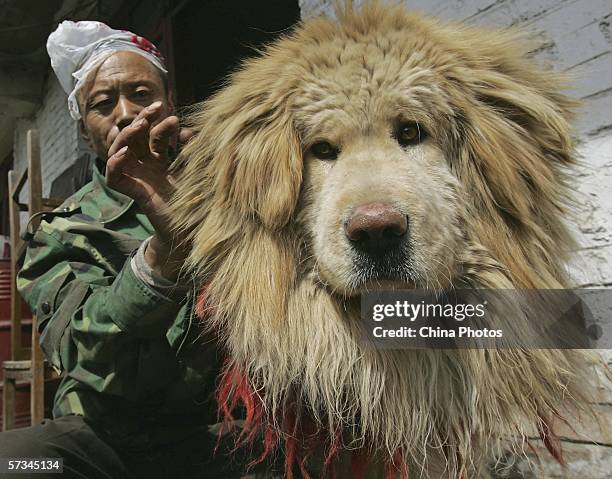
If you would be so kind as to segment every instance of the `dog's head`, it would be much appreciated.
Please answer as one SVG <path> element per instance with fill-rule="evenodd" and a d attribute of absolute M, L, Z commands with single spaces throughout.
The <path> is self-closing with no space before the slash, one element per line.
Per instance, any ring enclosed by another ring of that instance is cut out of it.
<path fill-rule="evenodd" d="M 232 363 L 247 380 L 223 391 L 244 391 L 244 383 L 261 393 L 271 421 L 288 416 L 287 408 L 297 400 L 333 434 L 346 427 L 376 450 L 408 452 L 417 463 L 433 450 L 460 471 L 460 458 L 473 454 L 473 444 L 488 445 L 496 432 L 527 437 L 519 417 L 525 414 L 533 425 L 568 391 L 579 396 L 572 371 L 579 360 L 569 352 L 441 351 L 380 352 L 364 349 L 356 340 L 354 296 L 374 286 L 441 288 L 463 284 L 478 287 L 557 287 L 564 282 L 563 259 L 569 240 L 561 218 L 567 196 L 563 170 L 573 161 L 568 121 L 571 102 L 559 93 L 558 77 L 542 72 L 525 60 L 516 35 L 505 32 L 488 32 L 411 16 L 402 8 L 370 3 L 360 11 L 340 10 L 338 21 L 320 18 L 306 22 L 230 75 L 227 86 L 199 107 L 191 119 L 198 132 L 177 160 L 178 190 L 171 207 L 171 221 L 193 241 L 189 266 L 207 285 L 208 324 L 214 325 Z"/>
<path fill-rule="evenodd" d="M 516 35 L 443 25 L 407 14 L 402 8 L 372 6 L 359 13 L 341 10 L 339 23 L 324 19 L 313 20 L 268 48 L 262 56 L 248 61 L 229 79 L 228 86 L 203 105 L 194 122 L 199 133 L 183 153 L 181 187 L 172 215 L 177 225 L 199 236 L 192 257 L 194 266 L 214 267 L 216 254 L 225 255 L 224 243 L 248 225 L 279 235 L 300 225 L 311 267 L 332 290 L 351 296 L 375 284 L 444 288 L 465 274 L 466 264 L 478 262 L 469 251 L 482 250 L 509 272 L 515 286 L 555 285 L 564 282 L 561 264 L 569 240 L 559 217 L 567 197 L 562 168 L 573 160 L 568 123 L 570 101 L 558 93 L 559 84 L 555 75 L 540 72 L 525 60 Z M 224 210 L 223 220 L 209 211 Z"/>

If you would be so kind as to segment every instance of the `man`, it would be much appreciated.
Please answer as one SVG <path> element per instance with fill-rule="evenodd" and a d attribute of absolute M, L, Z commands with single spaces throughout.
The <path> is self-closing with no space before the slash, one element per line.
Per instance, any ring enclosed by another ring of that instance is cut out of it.
<path fill-rule="evenodd" d="M 41 344 L 52 365 L 64 374 L 54 402 L 54 419 L 28 429 L 11 431 L 0 435 L 0 457 L 63 457 L 65 477 L 109 478 L 138 477 L 238 477 L 244 468 L 236 452 L 229 461 L 223 450 L 213 454 L 219 436 L 209 427 L 215 423 L 213 372 L 219 369 L 214 343 L 199 331 L 192 314 L 193 296 L 189 282 L 178 277 L 187 252 L 168 229 L 162 212 L 174 188 L 167 168 L 176 145 L 189 136 L 180 130 L 168 87 L 162 58 L 151 43 L 129 32 L 119 32 L 97 22 L 63 22 L 50 37 L 47 45 L 55 72 L 69 96 L 69 108 L 98 157 L 91 182 L 70 198 L 53 214 L 46 216 L 32 238 L 18 280 L 19 289 L 37 315 L 41 332 Z"/>

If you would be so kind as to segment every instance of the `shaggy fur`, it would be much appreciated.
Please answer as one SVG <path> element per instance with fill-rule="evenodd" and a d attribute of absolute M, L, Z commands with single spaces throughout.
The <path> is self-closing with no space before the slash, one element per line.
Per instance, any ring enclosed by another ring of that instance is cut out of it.
<path fill-rule="evenodd" d="M 515 33 L 479 30 L 410 15 L 403 8 L 371 2 L 360 10 L 339 8 L 337 21 L 321 17 L 304 23 L 232 74 L 225 88 L 200 106 L 191 119 L 198 132 L 177 160 L 178 190 L 169 212 L 174 226 L 188 236 L 192 248 L 187 268 L 206 286 L 199 306 L 204 325 L 217 334 L 227 353 L 227 368 L 220 381 L 219 402 L 226 419 L 241 402 L 247 407 L 247 421 L 241 439 L 264 436 L 265 455 L 283 446 L 289 477 L 296 465 L 303 469 L 317 445 L 326 449 L 319 462 L 328 472 L 344 450 L 353 450 L 354 477 L 376 464 L 386 464 L 388 474 L 434 477 L 477 477 L 483 460 L 500 455 L 506 443 L 519 453 L 536 430 L 556 458 L 561 456 L 550 425 L 565 409 L 586 403 L 578 380 L 586 356 L 575 350 L 377 350 L 359 341 L 359 294 L 370 288 L 560 288 L 568 285 L 563 263 L 572 244 L 563 221 L 567 204 L 566 168 L 574 162 L 569 123 L 572 102 L 561 94 L 559 77 L 539 70 L 524 58 L 525 49 Z M 392 202 L 410 218 L 410 237 L 406 252 L 381 271 L 364 263 L 351 249 L 341 227 L 355 207 L 373 201 Z M 414 146 L 402 147 L 394 137 L 394 125 L 405 120 L 417 123 L 424 139 Z M 339 148 L 336 161 L 316 159 L 310 146 L 324 140 Z M 519 305 L 512 305 L 517 318 L 523 314 Z"/>

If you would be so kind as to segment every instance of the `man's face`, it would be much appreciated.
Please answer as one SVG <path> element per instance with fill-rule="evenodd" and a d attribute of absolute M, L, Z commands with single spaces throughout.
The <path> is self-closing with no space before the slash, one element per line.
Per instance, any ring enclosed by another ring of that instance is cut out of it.
<path fill-rule="evenodd" d="M 173 107 L 161 77 L 161 72 L 151 63 L 141 55 L 131 52 L 117 52 L 104 61 L 98 69 L 90 74 L 92 78 L 88 80 L 81 90 L 80 104 L 83 121 L 83 134 L 100 159 L 106 160 L 108 150 L 121 130 L 130 124 L 144 108 L 156 101 L 162 101 L 162 108 L 159 120 L 164 119 L 172 113 Z"/>

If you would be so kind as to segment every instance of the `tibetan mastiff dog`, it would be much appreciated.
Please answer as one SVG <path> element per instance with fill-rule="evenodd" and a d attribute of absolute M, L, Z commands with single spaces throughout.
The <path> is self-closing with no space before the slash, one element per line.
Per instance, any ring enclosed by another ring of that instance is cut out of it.
<path fill-rule="evenodd" d="M 560 93 L 562 79 L 531 64 L 519 36 L 505 31 L 489 31 L 413 16 L 402 7 L 370 2 L 359 9 L 339 6 L 335 18 L 316 18 L 302 23 L 233 73 L 222 90 L 198 107 L 190 119 L 197 133 L 176 161 L 177 191 L 170 208 L 171 222 L 187 237 L 191 249 L 187 267 L 203 287 L 196 308 L 204 328 L 215 334 L 226 356 L 217 395 L 221 415 L 230 420 L 238 409 L 245 415 L 238 442 L 258 442 L 264 447 L 253 463 L 277 453 L 285 457 L 285 476 L 408 477 L 484 478 L 487 463 L 509 450 L 523 455 L 530 438 L 539 437 L 554 456 L 562 459 L 553 427 L 568 409 L 586 405 L 582 383 L 588 356 L 577 350 L 541 349 L 377 349 L 360 341 L 360 294 L 373 288 L 404 289 L 551 289 L 568 287 L 565 263 L 572 242 L 564 221 L 568 200 L 567 171 L 575 161 L 570 126 L 572 102 Z"/>

